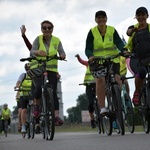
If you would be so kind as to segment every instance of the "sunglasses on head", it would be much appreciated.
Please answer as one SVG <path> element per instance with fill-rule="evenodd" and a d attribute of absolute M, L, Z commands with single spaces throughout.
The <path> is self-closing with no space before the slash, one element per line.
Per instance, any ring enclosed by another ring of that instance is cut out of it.
<path fill-rule="evenodd" d="M 51 26 L 45 27 L 47 26 L 42 26 L 43 31 L 44 30 L 48 30 L 46 29 L 50 30 L 53 28 Z"/>

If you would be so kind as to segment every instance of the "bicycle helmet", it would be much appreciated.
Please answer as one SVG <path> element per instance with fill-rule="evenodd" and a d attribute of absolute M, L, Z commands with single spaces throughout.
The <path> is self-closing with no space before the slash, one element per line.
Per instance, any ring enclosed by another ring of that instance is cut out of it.
<path fill-rule="evenodd" d="M 96 78 L 105 77 L 107 73 L 107 69 L 104 65 L 100 64 L 98 63 L 100 62 L 94 61 L 90 63 L 89 62 L 90 71 L 94 78 Z"/>
<path fill-rule="evenodd" d="M 27 71 L 27 73 L 30 77 L 30 78 L 34 79 L 32 78 L 37 78 L 41 77 L 44 71 L 44 68 L 42 66 L 38 68 L 34 68 Z"/>

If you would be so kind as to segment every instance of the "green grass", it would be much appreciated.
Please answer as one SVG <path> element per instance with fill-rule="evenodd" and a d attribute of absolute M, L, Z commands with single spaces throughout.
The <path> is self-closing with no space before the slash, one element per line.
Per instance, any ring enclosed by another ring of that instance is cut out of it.
<path fill-rule="evenodd" d="M 62 126 L 58 126 L 54 129 L 56 129 L 56 132 L 94 132 L 92 131 L 97 132 L 97 128 L 93 129 L 91 128 L 90 123 L 81 123 L 79 124 L 65 124 Z M 143 127 L 141 126 L 135 126 L 135 132 L 144 132 Z M 128 130 L 129 129 L 125 128 L 126 132 L 128 132 Z"/>

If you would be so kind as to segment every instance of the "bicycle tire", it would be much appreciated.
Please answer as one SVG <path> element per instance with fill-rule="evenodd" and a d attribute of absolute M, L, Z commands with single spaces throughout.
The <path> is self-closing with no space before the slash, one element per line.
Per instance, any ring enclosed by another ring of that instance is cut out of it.
<path fill-rule="evenodd" d="M 27 110 L 27 114 L 26 123 L 26 129 L 28 138 L 29 140 L 31 136 L 30 135 L 30 117 L 31 113 L 30 112 L 30 108 L 28 106 Z"/>
<path fill-rule="evenodd" d="M 32 139 L 34 139 L 35 133 L 35 119 L 32 114 L 31 119 L 29 126 L 30 130 L 30 135 Z"/>
<path fill-rule="evenodd" d="M 107 90 L 106 88 L 106 96 L 107 102 L 108 114 L 107 115 L 102 117 L 103 121 L 104 130 L 105 132 L 108 136 L 112 135 L 112 130 L 113 132 L 112 125 L 112 119 L 113 121 L 112 117 L 113 119 L 112 110 L 112 106 L 113 108 L 112 103 L 112 91 L 110 87 L 109 86 Z"/>
<path fill-rule="evenodd" d="M 126 112 L 125 117 L 125 126 L 126 124 L 130 133 L 134 133 L 135 128 L 134 117 L 134 113 L 132 104 L 131 99 L 128 93 L 127 92 L 124 96 L 125 100 L 126 107 L 125 105 Z"/>
<path fill-rule="evenodd" d="M 103 133 L 104 135 L 104 129 L 103 122 L 102 118 L 100 114 L 100 111 L 97 100 L 96 99 L 94 103 L 95 115 L 95 120 L 97 125 L 98 131 L 99 134 Z"/>
<path fill-rule="evenodd" d="M 43 115 L 40 119 L 41 131 L 43 139 L 45 139 L 45 127 L 44 118 Z"/>
<path fill-rule="evenodd" d="M 121 135 L 124 135 L 125 133 L 124 121 L 123 117 L 122 108 L 121 93 L 120 88 L 118 84 L 114 84 L 113 86 L 112 84 L 112 90 L 113 96 L 112 94 L 113 98 L 112 96 L 113 100 L 113 101 L 115 108 L 115 115 L 117 123 L 118 124 Z"/>
<path fill-rule="evenodd" d="M 52 89 L 49 87 L 48 87 L 45 89 L 46 91 L 44 95 L 43 93 L 43 97 L 46 103 L 46 113 L 44 117 L 44 125 L 45 139 L 48 140 L 53 140 L 55 131 L 55 115 L 54 102 Z"/>
<path fill-rule="evenodd" d="M 143 128 L 145 133 L 148 134 L 150 131 L 150 118 L 148 112 L 148 108 L 146 102 L 147 95 L 146 90 L 147 89 L 143 88 L 140 95 L 141 110 L 141 112 L 140 110 L 142 122 Z"/>
<path fill-rule="evenodd" d="M 49 127 L 48 125 L 49 129 L 49 132 L 50 140 L 53 140 L 55 131 L 55 112 L 54 103 L 53 92 L 51 88 L 47 88 L 47 92 L 49 96 L 48 95 L 49 99 L 47 101 L 48 106 L 47 104 L 48 108 L 47 106 L 48 110 L 48 119 Z"/>
<path fill-rule="evenodd" d="M 26 129 L 28 138 L 29 140 L 31 136 L 30 135 L 30 122 L 29 122 L 26 124 Z"/>

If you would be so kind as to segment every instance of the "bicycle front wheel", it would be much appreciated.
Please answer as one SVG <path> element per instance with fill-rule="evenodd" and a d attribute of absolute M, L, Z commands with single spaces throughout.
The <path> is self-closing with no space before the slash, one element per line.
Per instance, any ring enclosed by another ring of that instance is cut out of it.
<path fill-rule="evenodd" d="M 55 131 L 55 112 L 54 105 L 53 92 L 51 88 L 49 87 L 45 90 L 47 90 L 45 95 L 46 105 L 46 114 L 44 118 L 45 127 L 45 131 L 46 139 L 53 140 Z"/>
<path fill-rule="evenodd" d="M 102 117 L 103 121 L 104 131 L 105 129 L 106 134 L 110 136 L 111 135 L 113 130 L 112 127 L 113 114 L 112 111 L 113 106 L 112 105 L 112 95 L 113 95 L 112 91 L 110 87 L 109 86 L 106 90 L 106 91 L 107 106 L 106 106 L 108 109 L 108 114 L 107 115 Z"/>
<path fill-rule="evenodd" d="M 121 93 L 119 85 L 116 84 L 112 86 L 112 90 L 113 94 L 112 97 L 113 95 L 113 101 L 115 109 L 115 113 L 117 124 L 118 124 L 121 135 L 124 135 L 125 133 L 124 122 L 122 110 L 122 104 L 121 97 Z"/>
<path fill-rule="evenodd" d="M 104 133 L 104 129 L 102 116 L 100 115 L 100 111 L 97 100 L 96 98 L 94 103 L 95 115 L 95 119 L 97 126 L 99 135 L 100 134 L 102 133 L 100 132 Z"/>
<path fill-rule="evenodd" d="M 123 109 L 126 109 L 125 119 L 125 123 L 127 126 L 130 133 L 133 133 L 135 128 L 134 119 L 134 114 L 133 107 L 131 101 L 131 99 L 128 93 L 127 93 L 124 95 L 125 99 L 125 108 Z"/>
<path fill-rule="evenodd" d="M 148 108 L 146 102 L 147 94 L 145 88 L 144 88 L 141 93 L 140 97 L 141 107 L 141 116 L 143 128 L 146 134 L 147 132 L 147 135 L 150 131 L 150 117 L 148 112 Z"/>

